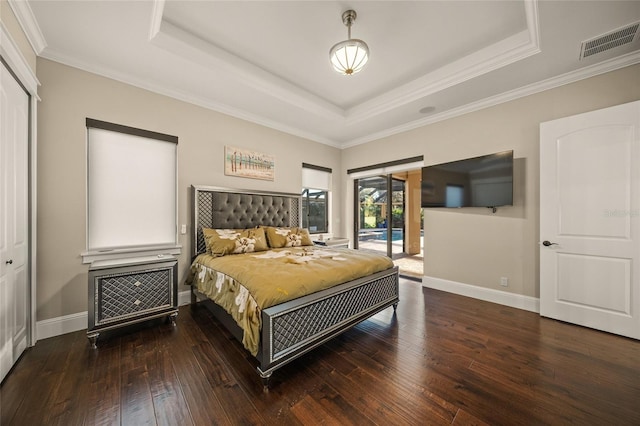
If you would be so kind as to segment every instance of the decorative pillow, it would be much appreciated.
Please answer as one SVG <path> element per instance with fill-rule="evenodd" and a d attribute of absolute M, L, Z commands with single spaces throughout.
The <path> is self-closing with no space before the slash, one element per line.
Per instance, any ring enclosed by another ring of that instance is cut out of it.
<path fill-rule="evenodd" d="M 312 246 L 313 244 L 307 229 L 295 227 L 289 228 L 266 227 L 266 233 L 269 246 L 271 248 L 293 247 L 300 246 Z"/>
<path fill-rule="evenodd" d="M 203 228 L 203 234 L 208 253 L 214 256 L 222 256 L 230 254 L 236 254 L 263 251 L 268 250 L 264 229 L 260 228 L 244 229 L 215 229 Z"/>

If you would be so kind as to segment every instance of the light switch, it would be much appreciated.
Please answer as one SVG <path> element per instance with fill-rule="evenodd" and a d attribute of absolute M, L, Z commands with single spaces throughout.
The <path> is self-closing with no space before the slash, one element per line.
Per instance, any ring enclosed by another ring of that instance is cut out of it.
<path fill-rule="evenodd" d="M 187 226 L 186 224 L 182 224 L 181 227 L 181 234 L 183 234 L 183 235 L 187 233 Z"/>

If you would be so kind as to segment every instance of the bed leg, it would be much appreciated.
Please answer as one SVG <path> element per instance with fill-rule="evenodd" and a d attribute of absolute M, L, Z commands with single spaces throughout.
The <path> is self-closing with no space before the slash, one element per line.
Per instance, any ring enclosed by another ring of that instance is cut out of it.
<path fill-rule="evenodd" d="M 397 301 L 396 303 L 395 303 L 392 305 L 395 313 L 396 310 L 397 312 L 398 303 Z"/>
<path fill-rule="evenodd" d="M 195 311 L 197 304 L 197 297 L 194 288 L 192 287 L 190 291 L 191 300 L 190 301 L 190 307 L 192 312 Z"/>
<path fill-rule="evenodd" d="M 260 375 L 262 382 L 263 386 L 263 390 L 264 392 L 268 392 L 269 391 L 270 379 L 272 375 L 272 372 L 265 373 L 260 370 L 260 368 L 257 368 L 258 374 Z"/>

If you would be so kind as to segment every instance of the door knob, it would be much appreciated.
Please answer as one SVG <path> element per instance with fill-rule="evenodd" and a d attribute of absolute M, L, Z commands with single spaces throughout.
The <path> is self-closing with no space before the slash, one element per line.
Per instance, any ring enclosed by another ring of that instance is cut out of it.
<path fill-rule="evenodd" d="M 13 262 L 13 260 L 8 260 L 4 263 L 7 264 L 12 264 Z"/>
<path fill-rule="evenodd" d="M 542 244 L 546 247 L 548 247 L 554 245 L 558 245 L 558 243 L 553 243 L 547 240 L 544 240 Z"/>

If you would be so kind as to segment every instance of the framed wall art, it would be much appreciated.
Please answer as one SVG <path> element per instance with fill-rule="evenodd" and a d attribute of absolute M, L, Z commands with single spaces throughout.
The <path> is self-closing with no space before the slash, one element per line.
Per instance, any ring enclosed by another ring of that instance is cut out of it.
<path fill-rule="evenodd" d="M 225 155 L 224 159 L 225 163 L 225 175 L 256 179 L 269 180 L 273 181 L 275 176 L 275 157 L 269 154 L 261 153 L 231 146 L 225 146 Z"/>

